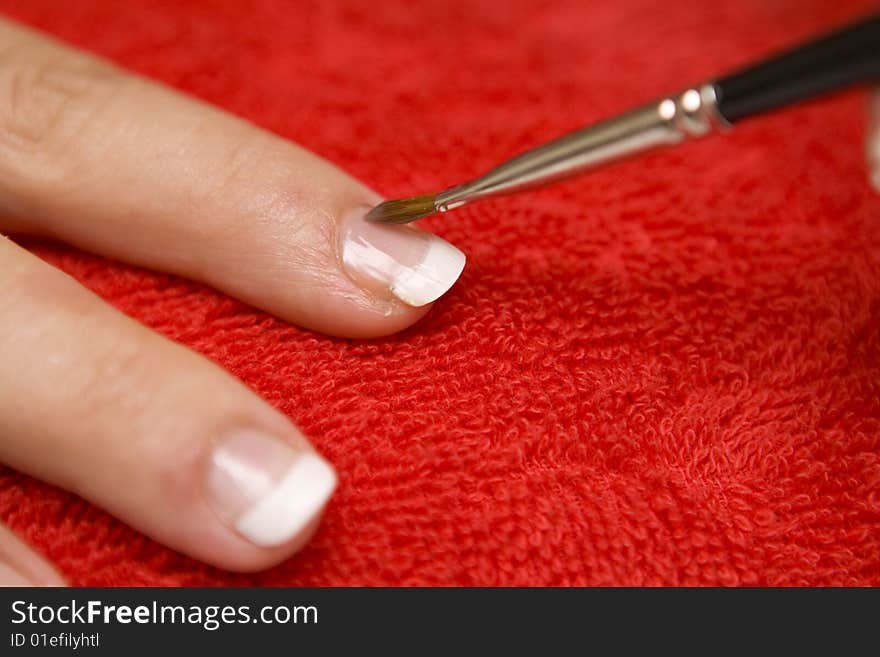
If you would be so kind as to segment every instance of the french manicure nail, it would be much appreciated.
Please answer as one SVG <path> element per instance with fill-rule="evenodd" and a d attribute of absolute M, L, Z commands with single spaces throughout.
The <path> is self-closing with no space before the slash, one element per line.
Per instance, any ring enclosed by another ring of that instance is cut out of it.
<path fill-rule="evenodd" d="M 314 452 L 294 449 L 287 443 L 258 431 L 239 430 L 217 445 L 211 455 L 207 476 L 207 496 L 215 511 L 238 532 L 256 545 L 268 548 L 282 544 L 294 537 L 319 515 L 336 486 L 336 474 L 330 465 Z"/>
<path fill-rule="evenodd" d="M 343 222 L 340 232 L 342 261 L 349 276 L 362 287 L 375 294 L 382 296 L 391 295 L 409 305 L 417 307 L 433 302 L 450 289 L 462 272 L 466 259 L 462 252 L 441 238 L 411 226 L 383 225 L 365 221 L 365 209 L 348 217 Z"/>

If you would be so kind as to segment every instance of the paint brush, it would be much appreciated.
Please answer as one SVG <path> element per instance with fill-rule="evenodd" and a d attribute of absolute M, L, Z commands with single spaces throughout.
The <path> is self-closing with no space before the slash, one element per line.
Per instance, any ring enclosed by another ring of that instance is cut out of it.
<path fill-rule="evenodd" d="M 441 212 L 445 212 L 481 199 L 500 196 L 545 186 L 632 156 L 724 130 L 743 120 L 855 84 L 880 80 L 880 15 L 876 15 L 736 72 L 664 97 L 623 114 L 568 134 L 506 161 L 480 177 L 438 193 L 382 202 L 367 214 L 369 220 L 382 223 L 407 223 Z"/>

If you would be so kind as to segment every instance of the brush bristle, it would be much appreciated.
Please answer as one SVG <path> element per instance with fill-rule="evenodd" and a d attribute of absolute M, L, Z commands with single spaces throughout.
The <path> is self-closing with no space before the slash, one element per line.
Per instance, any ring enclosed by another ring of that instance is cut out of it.
<path fill-rule="evenodd" d="M 386 201 L 373 208 L 367 215 L 366 219 L 379 223 L 389 223 L 398 224 L 411 222 L 431 215 L 436 212 L 434 195 L 422 195 L 416 197 Z"/>

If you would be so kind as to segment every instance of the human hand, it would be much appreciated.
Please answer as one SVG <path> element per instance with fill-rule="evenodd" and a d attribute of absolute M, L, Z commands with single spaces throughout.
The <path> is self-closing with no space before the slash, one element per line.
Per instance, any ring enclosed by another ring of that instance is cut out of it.
<path fill-rule="evenodd" d="M 412 324 L 456 281 L 464 265 L 464 255 L 445 241 L 413 228 L 370 225 L 361 218 L 381 198 L 321 159 L 251 125 L 11 23 L 0 22 L 0 232 L 50 237 L 117 259 L 195 279 L 299 325 L 337 336 L 368 337 L 394 333 Z M 216 365 L 125 317 L 71 279 L 0 235 L 0 268 L 4 273 L 4 293 L 0 299 L 0 462 L 78 494 L 164 544 L 219 567 L 244 571 L 266 568 L 291 555 L 308 540 L 337 481 L 334 472 L 287 419 Z M 0 526 L 0 585 L 62 584 L 62 577 L 7 529 Z"/>
<path fill-rule="evenodd" d="M 880 89 L 875 89 L 872 93 L 869 100 L 868 123 L 866 145 L 866 155 L 868 164 L 870 179 L 876 190 L 880 192 Z"/>

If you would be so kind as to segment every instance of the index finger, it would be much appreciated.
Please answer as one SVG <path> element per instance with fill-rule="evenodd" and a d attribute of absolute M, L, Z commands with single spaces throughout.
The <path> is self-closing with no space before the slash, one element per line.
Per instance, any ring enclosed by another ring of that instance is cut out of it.
<path fill-rule="evenodd" d="M 380 199 L 376 194 L 319 157 L 239 119 L 15 25 L 0 21 L 0 211 L 0 230 L 51 236 L 114 258 L 194 278 L 298 324 L 335 335 L 365 337 L 388 334 L 412 324 L 455 282 L 464 267 L 465 255 L 440 238 L 411 228 L 379 226 L 364 222 L 363 214 Z"/>

